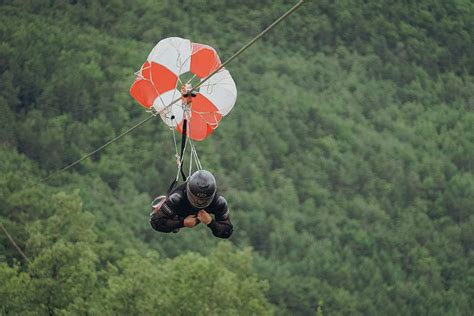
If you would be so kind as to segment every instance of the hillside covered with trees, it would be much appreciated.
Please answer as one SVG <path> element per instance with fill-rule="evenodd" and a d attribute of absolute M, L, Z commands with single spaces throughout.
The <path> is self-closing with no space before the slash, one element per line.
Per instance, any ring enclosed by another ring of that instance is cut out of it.
<path fill-rule="evenodd" d="M 231 210 L 234 234 L 225 242 L 213 237 L 206 227 L 181 230 L 177 235 L 154 232 L 147 222 L 152 198 L 166 191 L 176 172 L 175 152 L 170 130 L 156 118 L 77 166 L 44 181 L 47 176 L 87 154 L 149 115 L 128 93 L 138 70 L 155 44 L 164 37 L 177 36 L 215 47 L 223 62 L 295 3 L 291 1 L 115 0 L 111 1 L 61 0 L 3 0 L 0 7 L 0 222 L 28 257 L 24 259 L 3 230 L 0 234 L 0 313 L 6 315 L 368 315 L 471 315 L 474 308 L 474 4 L 470 1 L 307 1 L 301 8 L 226 67 L 238 85 L 237 105 L 209 138 L 196 144 L 203 167 L 213 172 Z"/>

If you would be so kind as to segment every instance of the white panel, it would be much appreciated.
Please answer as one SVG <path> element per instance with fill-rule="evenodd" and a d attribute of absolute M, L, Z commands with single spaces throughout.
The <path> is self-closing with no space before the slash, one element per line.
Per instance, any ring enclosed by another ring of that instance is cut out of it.
<path fill-rule="evenodd" d="M 176 90 L 171 90 L 166 92 L 162 94 L 156 98 L 153 104 L 153 108 L 158 112 L 162 111 L 160 115 L 162 119 L 168 126 L 172 127 L 176 127 L 183 120 L 184 116 L 183 117 L 182 101 L 180 100 L 174 104 L 163 111 L 164 108 L 165 108 L 174 101 L 181 96 L 180 91 Z"/>
<path fill-rule="evenodd" d="M 191 43 L 189 40 L 176 37 L 171 37 L 162 40 L 155 46 L 149 55 L 147 60 L 155 62 L 160 64 L 166 67 L 171 71 L 179 76 L 180 75 L 190 70 Z"/>
<path fill-rule="evenodd" d="M 224 116 L 228 114 L 232 109 L 236 101 L 237 96 L 237 92 L 235 83 L 230 74 L 227 70 L 221 70 L 213 76 L 208 80 L 200 87 L 199 92 L 200 93 L 207 98 L 219 109 L 219 113 Z"/>

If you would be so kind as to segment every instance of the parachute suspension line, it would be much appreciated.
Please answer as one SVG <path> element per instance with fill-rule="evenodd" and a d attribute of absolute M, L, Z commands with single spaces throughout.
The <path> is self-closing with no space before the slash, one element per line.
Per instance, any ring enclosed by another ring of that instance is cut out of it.
<path fill-rule="evenodd" d="M 186 112 L 188 113 L 185 113 L 185 117 L 187 120 L 187 139 L 188 139 L 191 146 L 190 155 L 190 160 L 189 164 L 188 177 L 191 176 L 192 172 L 193 156 L 193 147 L 192 138 L 190 137 L 191 133 L 191 126 L 190 121 L 191 117 L 190 116 L 190 112 Z M 190 102 L 186 104 L 190 104 L 192 107 L 192 103 Z M 185 132 L 186 131 L 183 131 L 183 135 Z M 192 96 L 191 99 L 187 99 L 190 100 L 192 100 Z"/>
<path fill-rule="evenodd" d="M 180 161 L 177 169 L 177 171 L 176 176 L 174 180 L 174 183 L 177 183 L 179 181 L 179 177 L 181 169 L 180 165 L 181 163 Z"/>
<path fill-rule="evenodd" d="M 199 159 L 194 143 L 191 137 L 189 136 L 188 136 L 190 144 L 191 149 L 190 152 L 190 164 L 189 171 L 188 175 L 190 176 L 191 174 L 192 168 L 192 164 L 193 156 L 196 166 L 197 170 L 202 170 L 202 166 Z M 192 135 L 192 132 L 190 123 L 190 119 L 189 117 L 188 130 L 188 135 Z"/>
<path fill-rule="evenodd" d="M 263 36 L 300 7 L 304 2 L 304 0 L 301 0 L 291 8 L 260 33 L 256 36 L 240 49 L 236 52 L 218 68 L 211 73 L 197 84 L 196 86 L 191 89 L 191 91 L 195 91 L 213 76 L 236 58 Z M 116 137 L 110 140 L 100 147 L 70 164 L 46 177 L 39 181 L 45 181 L 58 174 L 63 172 L 67 170 L 93 155 L 98 152 L 102 150 L 106 147 L 115 142 L 122 137 L 126 135 L 155 117 L 155 115 L 151 115 L 127 130 Z M 155 113 L 157 115 L 158 115 L 165 111 L 182 99 L 179 97 Z"/>
<path fill-rule="evenodd" d="M 175 148 L 175 156 L 176 162 L 178 166 L 177 173 L 174 181 L 177 182 L 179 179 L 180 168 L 181 158 L 179 155 L 178 151 L 178 147 L 175 134 L 176 133 L 175 130 L 172 130 L 172 134 Z"/>
<path fill-rule="evenodd" d="M 196 170 L 202 170 L 202 166 L 201 165 L 194 146 L 191 141 L 190 143 L 191 143 L 190 159 L 189 170 L 188 174 L 190 175 L 192 174 L 193 166 L 193 161 L 196 168 Z"/>
<path fill-rule="evenodd" d="M 173 139 L 175 150 L 175 158 L 177 163 L 179 162 L 180 158 L 178 150 L 178 147 L 176 137 L 176 132 L 173 128 L 172 133 Z"/>
<path fill-rule="evenodd" d="M 194 156 L 195 162 L 196 160 L 196 165 L 198 170 L 202 170 L 203 169 L 199 158 L 197 152 L 197 150 L 195 148 L 194 143 L 191 143 L 192 153 Z"/>
<path fill-rule="evenodd" d="M 190 152 L 189 165 L 188 176 L 192 175 L 193 165 L 193 161 L 196 166 L 197 171 L 198 170 L 202 170 L 202 167 L 193 141 L 190 135 L 192 135 L 189 113 L 185 113 L 185 117 L 187 121 L 187 133 L 183 130 L 183 135 L 187 134 L 187 139 L 189 141 L 190 147 Z M 179 177 L 179 172 L 176 179 L 176 181 L 177 181 Z M 187 103 L 190 104 L 192 103 Z"/>
<path fill-rule="evenodd" d="M 189 167 L 188 175 L 189 177 L 192 173 L 193 156 L 193 148 L 191 144 L 190 160 Z"/>
<path fill-rule="evenodd" d="M 193 79 L 195 79 L 197 75 L 195 73 L 184 85 L 190 84 L 191 83 Z"/>
<path fill-rule="evenodd" d="M 170 185 L 167 191 L 167 195 L 169 195 L 179 180 L 179 176 L 181 173 L 183 181 L 186 181 L 187 179 L 186 175 L 184 174 L 183 169 L 184 155 L 186 147 L 188 137 L 187 136 L 187 131 L 188 121 L 185 117 L 183 124 L 183 131 L 181 145 L 181 151 L 179 156 L 179 159 L 177 159 L 178 168 L 177 169 L 177 173 L 176 177 Z M 174 131 L 173 134 L 174 136 Z"/>
<path fill-rule="evenodd" d="M 183 171 L 184 155 L 186 151 L 187 143 L 189 138 L 187 135 L 187 130 L 189 126 L 189 120 L 185 118 L 183 122 L 183 131 L 181 143 L 181 152 L 179 156 L 178 167 L 178 173 L 176 178 L 176 182 L 178 180 L 179 176 L 180 173 L 182 176 L 183 181 L 187 181 L 187 178 Z"/>

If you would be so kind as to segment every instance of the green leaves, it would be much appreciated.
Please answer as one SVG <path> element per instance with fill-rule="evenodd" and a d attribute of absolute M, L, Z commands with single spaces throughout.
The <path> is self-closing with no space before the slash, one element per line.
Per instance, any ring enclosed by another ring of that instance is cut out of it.
<path fill-rule="evenodd" d="M 5 235 L 0 240 L 0 292 L 1 314 L 206 314 L 243 315 L 272 313 L 274 307 L 279 314 L 412 314 L 467 314 L 473 309 L 472 301 L 473 194 L 474 119 L 473 114 L 473 5 L 466 1 L 448 2 L 430 1 L 406 3 L 307 1 L 304 6 L 227 67 L 237 82 L 239 97 L 235 108 L 208 140 L 196 144 L 203 167 L 215 172 L 219 187 L 228 200 L 235 232 L 229 242 L 219 243 L 203 225 L 168 236 L 151 231 L 148 221 L 150 199 L 165 192 L 176 173 L 172 136 L 158 118 L 70 170 L 42 183 L 39 179 L 101 146 L 147 115 L 127 93 L 136 72 L 157 40 L 169 36 L 180 36 L 215 47 L 223 61 L 288 7 L 287 1 L 191 1 L 116 0 L 104 2 L 70 1 L 6 1 L 0 8 L 0 205 L 0 218 L 33 263 L 27 266 Z"/>
<path fill-rule="evenodd" d="M 55 314 L 97 313 L 104 314 L 152 314 L 158 311 L 165 314 L 187 314 L 210 315 L 272 314 L 272 307 L 267 301 L 264 294 L 268 289 L 268 284 L 259 280 L 252 268 L 252 254 L 250 250 L 236 250 L 227 242 L 222 243 L 207 257 L 194 253 L 183 254 L 173 259 L 164 259 L 152 252 L 142 253 L 136 250 L 126 249 L 120 259 L 115 262 L 105 262 L 107 254 L 100 251 L 104 246 L 101 241 L 96 239 L 93 214 L 82 211 L 82 202 L 77 193 L 70 195 L 61 192 L 53 196 L 51 216 L 38 220 L 28 228 L 29 238 L 26 246 L 31 260 L 26 272 L 22 272 L 15 262 L 12 267 L 4 264 L 0 265 L 0 292 L 5 301 L 2 307 L 4 313 L 22 313 L 26 311 L 36 314 L 50 313 Z"/>

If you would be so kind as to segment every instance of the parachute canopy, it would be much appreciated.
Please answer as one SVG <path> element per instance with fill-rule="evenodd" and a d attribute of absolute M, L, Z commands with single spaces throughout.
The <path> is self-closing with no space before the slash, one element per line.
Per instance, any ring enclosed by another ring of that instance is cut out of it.
<path fill-rule="evenodd" d="M 181 91 L 187 87 L 194 87 L 209 75 L 221 66 L 221 62 L 215 50 L 209 46 L 190 42 L 189 40 L 176 37 L 171 37 L 162 40 L 154 47 L 140 70 L 136 73 L 137 77 L 130 90 L 131 95 L 145 108 L 152 109 L 159 114 L 165 123 L 183 133 L 183 122 L 186 117 L 188 121 L 187 136 L 194 140 L 202 140 L 212 133 L 217 126 L 222 117 L 228 114 L 234 106 L 237 94 L 236 85 L 229 72 L 223 68 L 198 87 L 196 96 L 192 98 L 192 103 L 188 104 L 183 99 L 170 106 L 172 102 L 181 97 Z"/>

